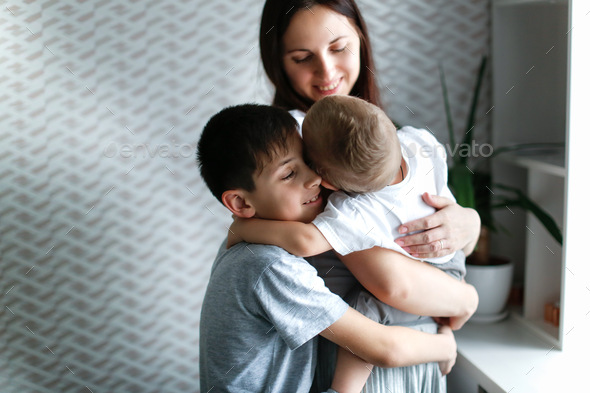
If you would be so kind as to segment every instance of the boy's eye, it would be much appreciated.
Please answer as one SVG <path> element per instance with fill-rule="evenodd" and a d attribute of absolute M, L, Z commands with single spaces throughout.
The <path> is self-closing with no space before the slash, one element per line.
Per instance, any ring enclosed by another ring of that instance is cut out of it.
<path fill-rule="evenodd" d="M 346 46 L 343 47 L 339 49 L 333 49 L 333 52 L 339 53 L 344 51 L 346 48 Z"/>
<path fill-rule="evenodd" d="M 294 171 L 290 171 L 288 175 L 282 178 L 282 180 L 287 180 L 293 177 L 295 173 Z"/>

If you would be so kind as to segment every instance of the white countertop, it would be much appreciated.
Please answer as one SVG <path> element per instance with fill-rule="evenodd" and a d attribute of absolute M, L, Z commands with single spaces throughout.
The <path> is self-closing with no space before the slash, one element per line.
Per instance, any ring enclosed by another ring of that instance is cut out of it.
<path fill-rule="evenodd" d="M 490 393 L 590 392 L 590 343 L 588 325 L 589 315 L 585 321 L 581 321 L 577 330 L 574 326 L 568 334 L 577 335 L 575 342 L 581 344 L 566 346 L 564 351 L 559 350 L 538 337 L 512 317 L 500 322 L 488 324 L 467 323 L 460 331 L 455 332 L 458 348 L 458 361 L 480 385 Z"/>

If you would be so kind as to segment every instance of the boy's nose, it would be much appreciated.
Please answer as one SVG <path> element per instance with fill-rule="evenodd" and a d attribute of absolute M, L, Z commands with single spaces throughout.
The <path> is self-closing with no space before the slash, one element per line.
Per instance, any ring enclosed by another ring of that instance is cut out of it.
<path fill-rule="evenodd" d="M 321 184 L 322 178 L 314 171 L 310 169 L 309 172 L 309 178 L 307 182 L 306 181 L 306 186 L 309 188 L 317 187 Z"/>

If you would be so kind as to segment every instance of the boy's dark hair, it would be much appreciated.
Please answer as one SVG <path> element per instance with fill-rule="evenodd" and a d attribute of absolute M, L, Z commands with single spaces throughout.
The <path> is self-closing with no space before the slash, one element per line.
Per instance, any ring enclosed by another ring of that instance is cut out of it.
<path fill-rule="evenodd" d="M 197 162 L 202 176 L 206 184 L 215 197 L 221 202 L 222 195 L 225 191 L 233 189 L 243 189 L 250 192 L 255 190 L 253 175 L 261 172 L 266 164 L 274 158 L 277 153 L 287 151 L 289 138 L 296 135 L 298 126 L 296 120 L 285 110 L 265 105 L 251 104 L 245 104 L 225 108 L 211 118 L 205 126 L 201 135 L 197 148 Z"/>

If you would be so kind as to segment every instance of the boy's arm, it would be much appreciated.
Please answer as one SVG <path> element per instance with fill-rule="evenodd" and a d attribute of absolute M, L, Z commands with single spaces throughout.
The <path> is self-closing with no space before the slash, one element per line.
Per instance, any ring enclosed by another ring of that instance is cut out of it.
<path fill-rule="evenodd" d="M 254 243 L 274 245 L 281 247 L 290 253 L 297 256 L 306 257 L 317 255 L 332 249 L 330 245 L 315 225 L 292 221 L 280 221 L 252 218 L 246 218 L 234 217 L 234 221 L 229 229 L 228 244 L 228 248 L 242 240 L 250 243 Z"/>
<path fill-rule="evenodd" d="M 435 267 L 425 263 L 411 259 L 397 252 L 383 248 L 375 247 L 371 249 L 352 253 L 345 256 L 339 256 L 341 260 L 362 285 L 377 298 L 385 303 L 402 311 L 419 315 L 452 317 L 450 326 L 454 329 L 459 329 L 476 310 L 478 303 L 478 296 L 474 287 L 451 277 Z"/>
<path fill-rule="evenodd" d="M 410 328 L 398 326 L 387 326 L 374 322 L 350 307 L 342 317 L 320 334 L 345 349 L 349 350 L 354 354 L 367 362 L 383 368 L 401 367 L 431 362 L 453 362 L 456 357 L 456 344 L 452 333 L 449 328 L 441 330 L 441 334 L 431 334 L 418 331 Z"/>

